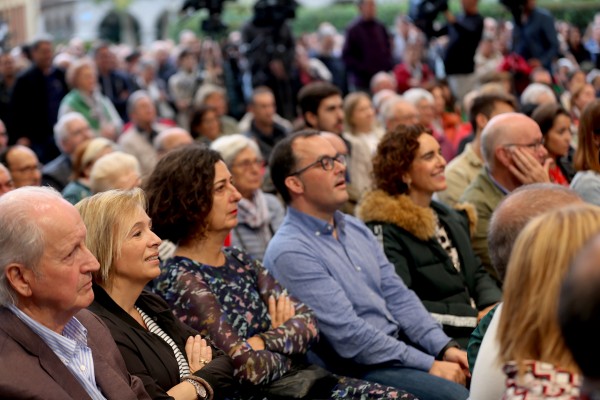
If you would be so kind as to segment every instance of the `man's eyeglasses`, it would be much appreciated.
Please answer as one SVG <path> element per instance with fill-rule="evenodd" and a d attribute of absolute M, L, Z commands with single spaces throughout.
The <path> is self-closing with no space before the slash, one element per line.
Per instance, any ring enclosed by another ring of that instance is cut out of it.
<path fill-rule="evenodd" d="M 513 143 L 505 144 L 504 147 L 512 147 L 510 146 L 519 147 L 526 147 L 533 151 L 535 151 L 539 149 L 539 148 L 543 146 L 543 141 L 540 140 L 533 143 L 527 144 L 523 144 Z"/>
<path fill-rule="evenodd" d="M 19 168 L 14 168 L 10 169 L 10 172 L 14 174 L 14 173 L 23 174 L 28 173 L 32 173 L 38 170 L 41 170 L 42 166 L 41 164 L 37 164 L 35 165 L 26 166 Z"/>
<path fill-rule="evenodd" d="M 301 169 L 289 174 L 289 176 L 299 175 L 302 173 L 315 166 L 320 165 L 323 170 L 328 171 L 333 170 L 336 161 L 345 166 L 346 166 L 346 156 L 339 153 L 332 157 L 326 155 L 321 157 L 314 162 Z"/>

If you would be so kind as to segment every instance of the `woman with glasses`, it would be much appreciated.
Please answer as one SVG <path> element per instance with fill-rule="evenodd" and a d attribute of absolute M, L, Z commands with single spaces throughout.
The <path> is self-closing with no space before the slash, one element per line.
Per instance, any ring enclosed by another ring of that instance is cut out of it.
<path fill-rule="evenodd" d="M 284 216 L 284 208 L 275 195 L 264 193 L 261 189 L 264 172 L 264 162 L 256 142 L 241 134 L 234 134 L 221 137 L 211 144 L 211 149 L 219 152 L 232 175 L 233 181 L 236 188 L 242 196 L 238 204 L 238 211 L 237 216 L 238 224 L 233 228 L 231 238 L 231 245 L 242 249 L 249 255 L 261 261 L 267 246 L 274 233 L 281 224 Z"/>
<path fill-rule="evenodd" d="M 585 201 L 596 205 L 600 205 L 600 100 L 593 100 L 582 112 L 578 128 L 578 146 L 575 153 L 574 162 L 575 169 L 578 171 L 571 182 L 571 188 L 579 194 Z"/>
<path fill-rule="evenodd" d="M 373 161 L 374 178 L 376 190 L 366 193 L 357 209 L 357 215 L 369 226 L 382 242 L 387 258 L 395 265 L 396 271 L 408 287 L 414 291 L 434 318 L 442 324 L 445 332 L 462 346 L 466 346 L 471 333 L 479 321 L 501 298 L 501 292 L 475 255 L 471 246 L 470 235 L 475 226 L 475 211 L 471 205 L 457 205 L 458 211 L 432 200 L 433 193 L 447 189 L 444 173 L 446 162 L 442 156 L 440 146 L 429 130 L 422 126 L 401 126 L 387 133 L 380 143 Z"/>
<path fill-rule="evenodd" d="M 162 265 L 163 272 L 155 283 L 155 289 L 169 304 L 180 319 L 210 339 L 221 349 L 231 356 L 234 366 L 234 375 L 244 386 L 243 398 L 259 398 L 278 399 L 288 397 L 317 399 L 328 398 L 413 398 L 398 390 L 354 379 L 336 377 L 317 367 L 308 365 L 303 361 L 305 354 L 317 338 L 317 328 L 312 310 L 289 295 L 258 261 L 253 259 L 244 252 L 234 248 L 223 248 L 224 239 L 236 225 L 241 195 L 233 185 L 233 179 L 219 153 L 194 145 L 172 151 L 161 159 L 145 185 L 149 202 L 149 215 L 152 219 L 154 232 L 178 245 L 174 255 Z M 323 165 L 331 165 L 333 161 L 322 160 Z"/>

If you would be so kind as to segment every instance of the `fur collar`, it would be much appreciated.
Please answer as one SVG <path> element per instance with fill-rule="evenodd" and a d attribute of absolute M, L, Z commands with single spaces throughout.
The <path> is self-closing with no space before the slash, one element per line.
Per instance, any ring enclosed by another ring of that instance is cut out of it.
<path fill-rule="evenodd" d="M 400 195 L 392 196 L 381 190 L 374 190 L 365 194 L 357 208 L 356 215 L 365 222 L 373 222 L 375 221 L 394 224 L 402 228 L 421 240 L 428 240 L 435 237 L 436 222 L 435 211 L 430 207 L 421 207 L 417 205 L 406 195 Z M 470 231 L 472 236 L 476 223 L 476 212 L 474 208 L 471 204 L 466 203 L 464 204 L 458 204 L 455 208 L 458 210 L 465 211 L 469 219 Z M 439 206 L 440 213 L 444 213 L 443 206 Z"/>

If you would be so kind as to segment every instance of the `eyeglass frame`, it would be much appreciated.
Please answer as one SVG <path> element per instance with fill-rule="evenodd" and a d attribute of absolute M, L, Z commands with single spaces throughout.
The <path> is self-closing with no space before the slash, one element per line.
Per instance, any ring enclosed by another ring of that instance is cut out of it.
<path fill-rule="evenodd" d="M 320 157 L 314 162 L 308 165 L 301 169 L 291 173 L 287 176 L 297 176 L 305 172 L 311 168 L 319 164 L 324 171 L 330 171 L 334 169 L 335 163 L 336 161 L 345 166 L 347 165 L 346 154 L 336 153 L 336 155 L 332 157 L 333 156 L 324 155 Z M 330 164 L 330 167 L 326 166 Z"/>
<path fill-rule="evenodd" d="M 526 147 L 534 151 L 538 150 L 539 148 L 544 146 L 544 142 L 543 139 L 541 140 L 534 142 L 536 143 L 523 144 L 515 143 L 511 143 L 503 145 L 503 147 L 512 147 L 510 146 L 519 147 Z"/>

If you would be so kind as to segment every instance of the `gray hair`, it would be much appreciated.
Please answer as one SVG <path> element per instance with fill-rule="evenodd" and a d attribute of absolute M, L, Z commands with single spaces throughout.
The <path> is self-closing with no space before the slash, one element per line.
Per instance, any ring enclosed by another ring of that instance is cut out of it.
<path fill-rule="evenodd" d="M 389 121 L 393 116 L 395 106 L 400 103 L 404 103 L 408 102 L 401 96 L 399 95 L 395 95 L 385 100 L 381 106 L 381 115 L 384 122 Z"/>
<path fill-rule="evenodd" d="M 216 93 L 220 94 L 226 97 L 226 92 L 224 88 L 220 86 L 213 84 L 209 83 L 205 83 L 200 86 L 197 91 L 195 95 L 193 103 L 195 107 L 197 107 L 205 103 L 206 99 L 210 96 Z"/>
<path fill-rule="evenodd" d="M 137 90 L 131 94 L 127 101 L 127 115 L 131 115 L 135 109 L 137 102 L 141 100 L 142 99 L 146 98 L 153 102 L 151 97 L 149 93 L 147 91 L 143 90 Z"/>
<path fill-rule="evenodd" d="M 258 157 L 262 157 L 257 143 L 253 140 L 241 134 L 233 134 L 220 137 L 210 144 L 210 148 L 218 152 L 221 156 L 228 167 L 231 167 L 235 159 L 241 151 L 247 148 L 251 149 L 256 153 Z"/>
<path fill-rule="evenodd" d="M 16 303 L 16 294 L 8 282 L 6 275 L 6 268 L 13 263 L 21 264 L 35 272 L 44 252 L 45 246 L 44 232 L 38 222 L 32 217 L 31 212 L 41 203 L 50 200 L 62 200 L 61 194 L 51 187 L 39 187 L 27 186 L 12 191 L 0 197 L 0 248 L 0 306 L 8 306 Z"/>
<path fill-rule="evenodd" d="M 551 88 L 544 84 L 538 83 L 533 83 L 528 85 L 522 93 L 520 98 L 520 102 L 522 105 L 529 104 L 542 104 L 541 97 L 545 95 L 555 99 L 557 98 Z"/>
<path fill-rule="evenodd" d="M 412 104 L 412 105 L 417 106 L 420 101 L 424 99 L 428 101 L 430 104 L 434 104 L 435 100 L 432 94 L 428 91 L 424 89 L 420 88 L 413 88 L 406 91 L 402 96 L 405 100 Z"/>
<path fill-rule="evenodd" d="M 115 151 L 99 158 L 94 164 L 90 173 L 90 187 L 93 193 L 98 193 L 113 189 L 115 189 L 115 183 L 127 172 L 133 171 L 140 175 L 140 166 L 136 157 L 130 154 L 125 153 L 121 151 Z"/>
<path fill-rule="evenodd" d="M 64 152 L 63 142 L 69 137 L 69 133 L 68 126 L 74 120 L 78 119 L 88 122 L 83 115 L 77 112 L 68 112 L 60 117 L 56 124 L 54 126 L 54 137 L 55 143 L 61 152 Z"/>

